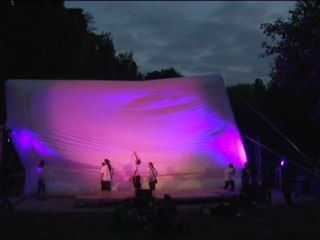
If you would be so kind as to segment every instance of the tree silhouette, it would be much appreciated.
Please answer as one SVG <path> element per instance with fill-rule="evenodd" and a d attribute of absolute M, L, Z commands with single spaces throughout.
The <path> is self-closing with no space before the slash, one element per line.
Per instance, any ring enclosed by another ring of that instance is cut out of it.
<path fill-rule="evenodd" d="M 273 40 L 274 44 L 269 44 L 264 41 L 261 45 L 265 48 L 265 52 L 260 56 L 275 56 L 270 75 L 272 78 L 268 95 L 268 99 L 274 105 L 269 108 L 272 113 L 273 118 L 276 119 L 280 127 L 286 131 L 291 137 L 296 142 L 311 155 L 314 161 L 320 154 L 319 148 L 320 146 L 320 75 L 320 1 L 307 1 L 303 0 L 296 3 L 294 10 L 290 11 L 291 17 L 286 21 L 282 18 L 277 19 L 274 23 L 264 23 L 261 26 L 265 35 Z"/>
<path fill-rule="evenodd" d="M 0 57 L 0 119 L 2 123 L 5 122 L 5 91 L 4 84 L 7 79 L 85 79 L 95 80 L 97 79 L 106 80 L 110 79 L 119 80 L 142 80 L 146 77 L 139 71 L 132 52 L 117 53 L 115 49 L 111 33 L 103 33 L 97 34 L 93 32 L 94 28 L 93 24 L 94 22 L 92 15 L 83 12 L 82 8 L 64 8 L 64 1 L 0 1 L 0 48 L 1 52 Z M 181 76 L 172 68 L 147 74 L 147 79 L 152 78 L 163 78 Z"/>
<path fill-rule="evenodd" d="M 144 77 L 145 80 L 157 79 L 168 78 L 172 78 L 179 77 L 183 76 L 172 67 L 166 69 L 162 69 L 159 71 L 155 71 L 146 73 L 146 75 Z"/>
<path fill-rule="evenodd" d="M 272 40 L 275 44 L 268 44 L 265 40 L 262 44 L 266 51 L 260 56 L 269 56 L 275 55 L 271 73 L 273 83 L 280 87 L 285 87 L 297 92 L 308 90 L 316 88 L 320 88 L 320 7 L 320 1 L 308 1 L 304 0 L 297 2 L 294 10 L 289 12 L 291 15 L 287 21 L 280 17 L 273 23 L 265 23 L 261 25 L 264 34 Z"/>

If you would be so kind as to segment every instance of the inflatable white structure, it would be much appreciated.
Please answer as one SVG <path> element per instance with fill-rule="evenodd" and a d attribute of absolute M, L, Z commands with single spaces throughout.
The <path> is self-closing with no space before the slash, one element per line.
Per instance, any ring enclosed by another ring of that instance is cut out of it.
<path fill-rule="evenodd" d="M 106 158 L 110 159 L 115 171 L 113 191 L 131 188 L 130 177 L 134 170 L 135 152 L 142 161 L 141 168 L 143 179 L 143 186 L 147 187 L 146 178 L 148 172 L 147 163 L 152 161 L 159 173 L 157 189 L 167 190 L 222 188 L 224 181 L 224 169 L 229 163 L 233 163 L 237 169 L 236 176 L 240 177 L 240 169 L 246 160 L 244 148 L 232 111 L 222 77 L 218 75 L 197 77 L 186 77 L 146 81 L 78 80 L 8 80 L 6 84 L 7 110 L 7 127 L 12 130 L 13 143 L 25 169 L 25 179 L 24 194 L 35 195 L 37 188 L 36 167 L 41 159 L 46 162 L 48 176 L 47 193 L 52 196 L 71 196 L 77 194 L 92 193 L 100 191 L 99 174 L 102 161 Z"/>

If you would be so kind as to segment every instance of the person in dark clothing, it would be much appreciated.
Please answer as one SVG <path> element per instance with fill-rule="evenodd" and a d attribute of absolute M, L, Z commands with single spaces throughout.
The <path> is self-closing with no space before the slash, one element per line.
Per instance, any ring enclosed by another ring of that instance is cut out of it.
<path fill-rule="evenodd" d="M 37 198 L 40 200 L 44 200 L 46 196 L 46 176 L 45 161 L 43 160 L 41 160 L 38 165 L 36 171 L 37 169 L 38 179 L 38 183 Z"/>
<path fill-rule="evenodd" d="M 244 207 L 251 207 L 254 199 L 254 194 L 252 184 L 251 170 L 247 161 L 244 164 L 244 167 L 241 172 L 241 184 L 240 197 L 241 203 L 243 206 Z"/>
<path fill-rule="evenodd" d="M 251 191 L 252 186 L 251 185 L 251 171 L 248 162 L 245 162 L 244 165 L 244 169 L 243 167 L 241 174 L 242 172 L 241 179 L 241 192 L 244 193 L 249 193 L 247 192 Z"/>
<path fill-rule="evenodd" d="M 7 207 L 8 210 L 14 210 L 14 208 L 9 198 L 9 184 L 11 175 L 10 170 L 7 166 L 1 166 L 0 169 L 0 209 L 4 209 Z"/>
<path fill-rule="evenodd" d="M 281 187 L 284 198 L 287 205 L 287 206 L 291 207 L 293 203 L 292 200 L 292 191 L 294 186 L 295 180 L 292 170 L 288 165 L 289 164 L 284 164 L 282 167 L 282 185 Z"/>

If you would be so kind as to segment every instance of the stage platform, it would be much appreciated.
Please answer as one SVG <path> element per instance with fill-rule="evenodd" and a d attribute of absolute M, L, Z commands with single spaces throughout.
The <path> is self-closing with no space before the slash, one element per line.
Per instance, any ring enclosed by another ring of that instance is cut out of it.
<path fill-rule="evenodd" d="M 116 191 L 112 192 L 102 193 L 99 192 L 95 194 L 85 195 L 80 195 L 72 197 L 49 197 L 42 201 L 37 200 L 37 198 L 20 196 L 16 197 L 11 197 L 11 201 L 15 208 L 15 211 L 30 212 L 112 212 L 116 204 L 128 198 L 135 196 L 134 192 L 122 191 Z M 207 190 L 195 190 L 168 192 L 170 191 L 156 191 L 154 196 L 156 201 L 162 201 L 164 194 L 170 194 L 177 205 L 178 205 L 179 209 L 199 208 L 205 206 L 216 206 L 222 203 L 226 203 L 238 198 L 239 192 L 237 191 L 233 192 L 217 189 L 211 189 Z M 284 198 L 282 192 L 278 190 L 270 190 L 271 194 L 271 202 L 260 205 L 262 207 L 271 204 L 285 204 Z M 293 202 L 307 201 L 315 199 L 314 197 L 305 197 L 295 198 L 293 195 Z"/>
<path fill-rule="evenodd" d="M 74 197 L 76 207 L 94 207 L 109 206 L 113 206 L 129 198 L 153 198 L 155 202 L 161 202 L 165 194 L 169 194 L 176 204 L 186 204 L 209 203 L 214 203 L 230 201 L 239 197 L 239 191 L 229 191 L 222 189 L 202 189 L 200 190 L 179 190 L 165 191 L 157 190 L 151 194 L 153 196 L 143 196 L 144 194 L 137 196 L 136 195 L 135 191 L 131 190 L 127 191 L 119 191 L 103 192 L 99 192 L 95 194 L 85 195 L 79 195 Z"/>

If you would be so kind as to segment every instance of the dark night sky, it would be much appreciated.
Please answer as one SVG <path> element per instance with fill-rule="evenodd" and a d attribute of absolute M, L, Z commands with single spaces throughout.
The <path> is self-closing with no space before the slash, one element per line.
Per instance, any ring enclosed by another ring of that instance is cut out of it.
<path fill-rule="evenodd" d="M 259 77 L 265 81 L 269 81 L 268 75 L 270 68 L 268 64 L 273 58 L 263 59 L 258 57 L 264 50 L 261 45 L 262 41 L 267 39 L 260 28 L 261 23 L 272 23 L 281 16 L 287 19 L 289 15 L 288 11 L 294 9 L 295 1 L 176 1 L 130 1 L 126 2 L 102 1 L 66 1 L 65 6 L 69 8 L 79 7 L 93 16 L 94 20 L 95 33 L 111 32 L 117 53 L 132 51 L 141 73 L 172 67 L 185 76 L 200 75 L 206 75 L 219 72 L 224 78 L 227 85 L 233 85 L 239 83 L 250 83 Z"/>

